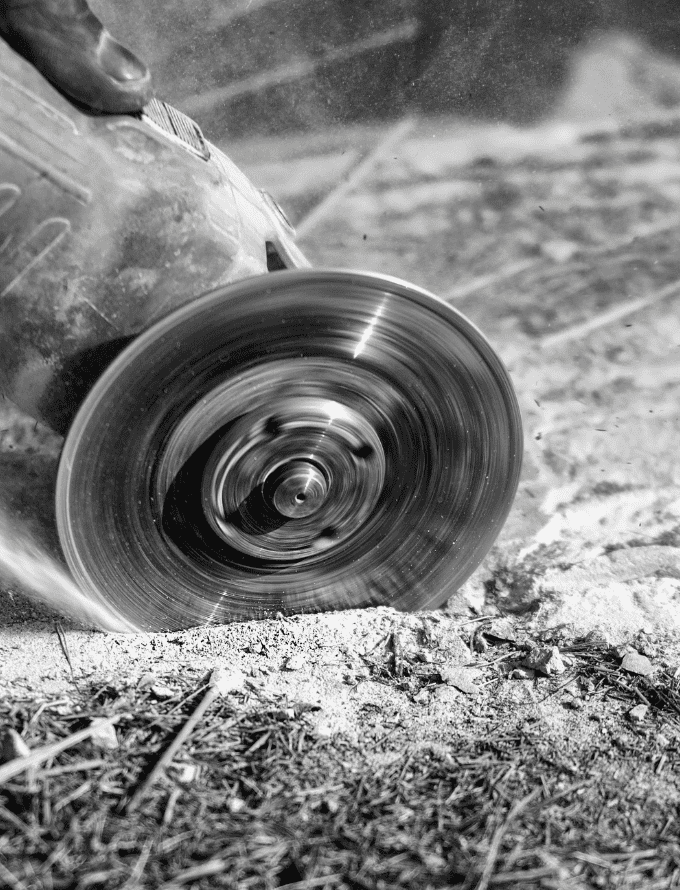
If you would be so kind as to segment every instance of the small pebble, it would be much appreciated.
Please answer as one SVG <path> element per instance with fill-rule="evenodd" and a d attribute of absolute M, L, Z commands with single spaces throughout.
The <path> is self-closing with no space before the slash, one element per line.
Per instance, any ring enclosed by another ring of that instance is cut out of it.
<path fill-rule="evenodd" d="M 621 663 L 622 669 L 635 674 L 643 676 L 648 676 L 654 672 L 654 666 L 649 658 L 635 651 L 631 651 L 625 655 Z"/>
<path fill-rule="evenodd" d="M 176 693 L 169 687 L 161 683 L 157 683 L 150 686 L 151 693 L 159 700 L 166 700 L 172 698 Z"/>
<path fill-rule="evenodd" d="M 118 741 L 115 726 L 110 722 L 104 719 L 99 718 L 92 721 L 92 730 L 90 736 L 90 740 L 95 747 L 105 750 L 114 750 L 118 748 Z"/>
<path fill-rule="evenodd" d="M 515 680 L 519 679 L 524 680 L 535 680 L 536 672 L 532 669 L 521 666 L 513 669 L 508 673 L 508 679 Z"/>
<path fill-rule="evenodd" d="M 482 628 L 483 635 L 501 640 L 513 642 L 518 642 L 519 638 L 512 623 L 506 618 L 492 620 L 490 624 L 486 625 Z"/>
<path fill-rule="evenodd" d="M 645 719 L 649 709 L 649 706 L 644 704 L 639 704 L 631 709 L 628 713 L 629 718 L 634 722 L 639 723 Z"/>
<path fill-rule="evenodd" d="M 244 800 L 238 797 L 234 797 L 229 800 L 227 805 L 230 812 L 234 814 L 238 813 L 242 811 L 246 808 L 246 804 Z"/>
<path fill-rule="evenodd" d="M 468 668 L 456 666 L 447 666 L 441 665 L 439 672 L 443 682 L 450 686 L 454 686 L 459 690 L 470 695 L 475 695 L 479 692 L 479 688 L 473 681 L 481 675 L 480 671 L 475 668 Z"/>
<path fill-rule="evenodd" d="M 584 640 L 587 644 L 595 648 L 606 650 L 610 648 L 611 644 L 609 637 L 601 629 L 595 629 L 588 632 L 585 637 Z"/>
<path fill-rule="evenodd" d="M 523 666 L 527 667 L 547 676 L 565 673 L 566 667 L 557 646 L 551 647 L 537 647 L 530 652 L 523 662 Z"/>

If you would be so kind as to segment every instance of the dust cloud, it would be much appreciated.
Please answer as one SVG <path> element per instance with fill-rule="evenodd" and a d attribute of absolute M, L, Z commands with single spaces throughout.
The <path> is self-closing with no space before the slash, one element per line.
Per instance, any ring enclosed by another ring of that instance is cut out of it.
<path fill-rule="evenodd" d="M 88 626 L 111 632 L 128 633 L 137 632 L 137 628 L 126 619 L 102 603 L 94 602 L 82 593 L 63 566 L 49 555 L 25 527 L 14 518 L 10 519 L 0 508 L 0 577 L 7 583 L 16 585 L 28 598 Z"/>

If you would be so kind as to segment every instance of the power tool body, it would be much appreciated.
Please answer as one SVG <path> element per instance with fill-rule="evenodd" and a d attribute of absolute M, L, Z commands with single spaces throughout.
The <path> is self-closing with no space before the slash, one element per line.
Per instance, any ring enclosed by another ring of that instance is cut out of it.
<path fill-rule="evenodd" d="M 512 504 L 521 463 L 522 439 L 519 410 L 508 374 L 486 339 L 466 318 L 424 290 L 383 275 L 310 269 L 284 213 L 181 113 L 155 99 L 139 115 L 97 116 L 76 107 L 12 50 L 0 42 L 0 389 L 21 408 L 65 436 L 56 490 L 57 526 L 66 561 L 85 594 L 104 603 L 139 629 L 156 630 L 295 612 L 384 604 L 407 609 L 438 606 L 473 572 L 494 542 Z"/>

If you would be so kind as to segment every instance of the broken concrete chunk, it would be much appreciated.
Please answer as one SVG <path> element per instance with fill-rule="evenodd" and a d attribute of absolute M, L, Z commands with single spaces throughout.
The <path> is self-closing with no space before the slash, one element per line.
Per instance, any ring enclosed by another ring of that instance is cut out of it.
<path fill-rule="evenodd" d="M 16 758 L 28 756 L 31 752 L 29 747 L 16 730 L 9 728 L 4 731 L 0 737 L 0 763 L 5 763 Z"/>
<path fill-rule="evenodd" d="M 645 719 L 647 714 L 649 710 L 649 706 L 645 704 L 639 704 L 631 709 L 628 713 L 628 717 L 634 722 L 640 723 Z"/>
<path fill-rule="evenodd" d="M 643 676 L 648 676 L 654 671 L 654 667 L 649 658 L 635 651 L 631 651 L 624 656 L 621 664 L 621 668 L 632 673 Z"/>
<path fill-rule="evenodd" d="M 91 727 L 90 740 L 94 746 L 104 750 L 114 750 L 118 748 L 118 741 L 116 731 L 114 726 L 110 721 L 101 718 L 97 718 L 92 721 Z"/>
<path fill-rule="evenodd" d="M 531 650 L 522 663 L 522 666 L 527 667 L 547 676 L 561 674 L 565 672 L 566 666 L 564 662 L 557 646 L 550 647 L 537 647 Z"/>
<path fill-rule="evenodd" d="M 510 620 L 506 618 L 501 618 L 493 620 L 482 628 L 484 635 L 501 640 L 513 642 L 518 642 L 519 636 Z"/>
<path fill-rule="evenodd" d="M 443 665 L 438 669 L 443 682 L 450 686 L 454 686 L 461 691 L 467 694 L 474 695 L 479 692 L 479 687 L 475 684 L 474 680 L 482 675 L 477 668 L 461 667 L 454 665 Z"/>

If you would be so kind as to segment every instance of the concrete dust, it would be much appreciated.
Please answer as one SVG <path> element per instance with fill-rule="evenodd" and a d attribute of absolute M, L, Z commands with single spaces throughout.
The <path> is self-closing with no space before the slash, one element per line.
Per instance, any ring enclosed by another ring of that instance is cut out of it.
<path fill-rule="evenodd" d="M 0 575 L 6 582 L 19 585 L 23 594 L 34 600 L 86 625 L 113 632 L 131 632 L 136 629 L 124 618 L 102 604 L 94 602 L 82 593 L 64 568 L 44 550 L 27 529 L 0 509 Z"/>

